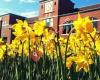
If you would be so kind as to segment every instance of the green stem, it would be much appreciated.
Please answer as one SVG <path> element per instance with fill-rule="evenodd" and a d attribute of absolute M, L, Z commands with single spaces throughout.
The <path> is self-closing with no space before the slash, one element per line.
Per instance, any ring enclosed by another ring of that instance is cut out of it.
<path fill-rule="evenodd" d="M 66 72 L 67 74 L 66 69 L 66 61 L 67 57 L 68 47 L 69 39 L 71 34 L 74 29 L 74 28 L 69 32 L 66 44 L 65 54 L 65 58 L 64 69 L 64 80 L 67 80 L 65 79 L 69 76 L 66 76 Z M 71 53 L 71 55 L 72 55 L 72 54 Z M 68 57 L 69 57 L 69 56 L 68 55 Z"/>
<path fill-rule="evenodd" d="M 14 64 L 15 68 L 15 74 L 16 80 L 19 80 L 18 71 L 18 53 L 16 53 L 15 62 L 15 66 Z"/>
<path fill-rule="evenodd" d="M 43 44 L 43 55 L 44 53 L 43 58 L 43 71 L 44 79 L 46 76 L 45 77 L 46 74 L 46 60 L 45 49 L 44 42 Z"/>
<path fill-rule="evenodd" d="M 31 73 L 30 70 L 31 72 L 30 67 L 31 69 L 30 64 L 30 56 L 29 58 L 30 54 L 30 35 L 28 31 L 28 50 L 29 54 L 28 59 L 28 68 L 29 72 L 28 73 L 28 78 L 29 76 L 28 80 L 31 80 Z"/>
<path fill-rule="evenodd" d="M 15 76 L 16 74 L 16 80 L 20 80 L 18 78 L 18 73 L 17 64 L 15 69 L 16 73 Z"/>
<path fill-rule="evenodd" d="M 93 48 L 94 51 L 93 54 L 94 66 L 94 73 L 93 77 L 97 79 L 97 74 L 98 76 L 97 72 L 97 69 L 96 69 L 98 66 L 98 58 L 96 50 L 95 37 L 94 39 L 90 33 L 88 33 L 91 38 L 94 45 L 93 46 L 94 50 Z M 93 73 L 93 72 L 92 71 L 92 73 Z"/>
<path fill-rule="evenodd" d="M 59 58 L 57 50 L 57 44 L 55 40 L 55 45 L 57 58 L 57 78 L 58 76 L 57 80 L 60 80 L 60 76 L 59 65 Z"/>
<path fill-rule="evenodd" d="M 60 79 L 63 79 L 64 80 L 64 74 L 63 63 L 62 58 L 60 45 L 59 40 L 59 35 L 57 35 L 57 48 L 58 46 L 57 50 L 59 55 L 58 60 L 59 65 L 58 63 L 59 67 L 60 70 L 61 68 L 61 74 L 59 75 L 62 75 Z M 59 64 L 59 62 L 60 62 L 60 63 Z"/>

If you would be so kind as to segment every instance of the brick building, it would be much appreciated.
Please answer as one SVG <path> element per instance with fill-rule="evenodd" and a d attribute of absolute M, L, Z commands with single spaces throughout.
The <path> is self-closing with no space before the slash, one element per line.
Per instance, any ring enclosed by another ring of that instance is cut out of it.
<path fill-rule="evenodd" d="M 82 17 L 89 16 L 91 17 L 89 18 L 93 20 L 93 22 L 94 26 L 98 29 L 96 30 L 100 32 L 100 4 L 97 4 L 89 6 L 84 7 L 77 9 L 79 8 L 74 8 L 74 3 L 70 0 L 41 0 L 40 3 L 40 13 L 39 17 L 40 21 L 41 19 L 45 21 L 46 22 L 48 26 L 52 27 L 57 31 L 55 32 L 59 32 L 59 33 L 64 35 L 65 34 L 69 32 L 73 26 L 72 22 L 77 19 L 77 12 L 80 12 Z"/>
<path fill-rule="evenodd" d="M 66 35 L 66 33 L 68 33 L 71 29 L 73 26 L 73 21 L 77 19 L 77 12 L 80 12 L 82 17 L 89 16 L 90 16 L 90 19 L 93 20 L 94 27 L 96 27 L 97 31 L 100 32 L 100 4 L 97 4 L 93 5 L 80 8 L 74 8 L 74 3 L 70 0 L 40 0 L 40 13 L 39 17 L 27 18 L 13 14 L 11 14 L 11 13 L 0 16 L 0 36 L 5 40 L 3 41 L 7 41 L 9 44 L 14 37 L 12 33 L 12 27 L 11 27 L 15 22 L 16 24 L 16 19 L 20 19 L 22 20 L 26 19 L 28 21 L 29 25 L 29 26 L 33 26 L 34 22 L 38 20 L 43 20 L 48 24 L 46 25 L 52 28 L 54 28 L 55 31 L 60 33 L 62 35 Z"/>
<path fill-rule="evenodd" d="M 12 29 L 12 25 L 16 23 L 16 19 L 25 20 L 25 17 L 19 16 L 14 14 L 8 13 L 9 14 L 1 15 L 0 18 L 0 34 L 1 32 L 0 37 L 2 37 L 5 42 L 10 43 L 11 41 L 14 37 L 13 33 L 12 35 L 13 30 Z"/>
<path fill-rule="evenodd" d="M 38 15 L 37 17 L 27 18 L 28 23 L 30 27 L 32 27 L 36 20 L 37 22 L 38 20 Z"/>
<path fill-rule="evenodd" d="M 5 42 L 10 43 L 12 43 L 10 42 L 14 39 L 14 35 L 12 34 L 13 30 L 12 29 L 12 25 L 16 23 L 16 19 L 19 19 L 23 21 L 23 20 L 27 20 L 30 27 L 33 26 L 34 22 L 38 20 L 38 17 L 36 17 L 28 18 L 17 15 L 10 13 L 2 15 L 0 17 L 0 37 L 2 37 Z"/>

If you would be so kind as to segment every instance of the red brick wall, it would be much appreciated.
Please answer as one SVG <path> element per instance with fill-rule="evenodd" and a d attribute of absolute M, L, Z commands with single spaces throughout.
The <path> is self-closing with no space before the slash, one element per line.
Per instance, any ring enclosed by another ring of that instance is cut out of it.
<path fill-rule="evenodd" d="M 85 17 L 88 16 L 98 18 L 100 20 L 100 10 L 96 10 L 96 11 L 87 12 L 83 13 L 79 13 L 81 14 L 81 17 Z M 60 25 L 62 25 L 65 21 L 66 23 L 66 20 L 70 21 L 71 20 L 76 20 L 78 18 L 77 14 L 71 14 L 73 15 L 68 15 L 61 17 L 60 18 Z M 100 33 L 100 21 L 98 23 L 98 30 Z M 60 26 L 60 30 L 62 34 L 62 26 Z"/>
<path fill-rule="evenodd" d="M 1 37 L 7 37 L 7 43 L 10 43 L 11 41 L 11 29 L 6 28 L 2 28 L 1 35 Z"/>
<path fill-rule="evenodd" d="M 53 12 L 49 13 L 46 13 L 45 15 L 45 5 L 43 1 L 41 2 L 40 3 L 40 13 L 39 18 L 40 20 L 45 18 L 47 16 L 48 18 L 50 14 L 52 18 L 53 15 L 53 24 L 54 26 L 53 27 L 56 31 L 57 29 L 57 27 L 58 23 L 57 25 L 58 21 L 58 17 L 57 19 L 58 13 L 58 0 L 53 0 Z M 51 27 L 52 27 L 52 26 L 51 25 Z"/>
<path fill-rule="evenodd" d="M 2 24 L 1 37 L 7 37 L 7 42 L 10 43 L 11 41 L 11 30 L 7 27 L 9 27 L 9 23 L 10 17 L 9 15 L 6 15 L 2 16 L 2 21 L 4 24 Z M 2 26 L 5 24 L 6 21 L 7 26 Z"/>
<path fill-rule="evenodd" d="M 9 24 L 10 16 L 8 15 L 4 15 L 3 17 L 2 15 L 2 19 L 3 23 L 5 20 L 7 24 Z"/>
<path fill-rule="evenodd" d="M 44 18 L 44 11 L 45 5 L 44 7 L 44 2 L 40 2 L 40 10 L 39 19 Z"/>
<path fill-rule="evenodd" d="M 57 31 L 58 21 L 58 8 L 59 2 L 58 1 L 60 0 L 54 0 L 54 4 L 57 3 L 55 4 L 57 5 L 53 5 L 53 14 L 54 18 L 53 23 L 54 26 L 52 27 L 56 30 L 54 31 Z"/>

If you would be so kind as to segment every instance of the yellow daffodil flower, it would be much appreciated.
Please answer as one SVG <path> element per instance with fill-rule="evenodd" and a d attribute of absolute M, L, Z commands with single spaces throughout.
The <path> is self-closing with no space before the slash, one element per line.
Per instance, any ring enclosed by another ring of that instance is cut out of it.
<path fill-rule="evenodd" d="M 33 29 L 36 35 L 41 36 L 43 33 L 44 29 L 46 25 L 44 21 L 37 21 L 35 24 L 34 22 Z"/>

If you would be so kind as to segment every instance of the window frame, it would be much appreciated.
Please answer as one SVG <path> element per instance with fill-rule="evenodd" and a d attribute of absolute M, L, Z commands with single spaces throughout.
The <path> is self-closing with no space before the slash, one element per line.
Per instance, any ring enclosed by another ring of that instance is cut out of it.
<path fill-rule="evenodd" d="M 54 22 L 53 17 L 51 18 L 47 18 L 43 20 L 45 21 L 47 26 L 49 27 L 53 27 Z M 48 20 L 48 21 L 47 22 L 47 20 Z"/>
<path fill-rule="evenodd" d="M 97 32 L 98 30 L 98 18 L 96 17 L 90 17 L 90 20 L 92 20 L 93 26 L 96 30 Z M 95 27 L 95 25 L 96 25 L 96 26 Z"/>
<path fill-rule="evenodd" d="M 63 23 L 62 30 L 62 34 L 68 34 L 70 31 L 74 26 L 73 24 L 73 20 L 69 20 L 71 21 L 67 21 Z M 66 31 L 64 33 L 63 30 L 64 32 L 63 28 L 66 27 Z M 68 28 L 69 27 L 71 28 Z M 67 29 L 68 29 L 68 30 L 67 31 Z"/>

